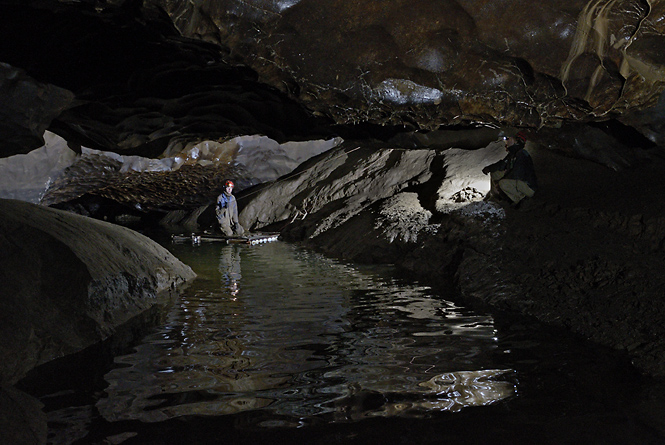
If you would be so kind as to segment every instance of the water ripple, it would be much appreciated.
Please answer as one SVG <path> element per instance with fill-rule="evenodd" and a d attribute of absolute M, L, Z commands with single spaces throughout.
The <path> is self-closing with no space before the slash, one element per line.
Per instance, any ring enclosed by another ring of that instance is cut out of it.
<path fill-rule="evenodd" d="M 428 287 L 401 283 L 383 272 L 370 272 L 325 258 L 280 242 L 250 248 L 243 246 L 199 246 L 206 251 L 189 252 L 186 246 L 176 246 L 174 253 L 197 270 L 199 278 L 170 310 L 166 323 L 144 339 L 133 353 L 116 358 L 117 367 L 107 373 L 107 395 L 96 403 L 99 411 L 107 421 L 131 420 L 157 422 L 185 415 L 221 416 L 251 410 L 262 410 L 281 416 L 273 421 L 262 419 L 262 426 L 300 425 L 315 416 L 327 416 L 328 422 L 379 416 L 426 416 L 431 412 L 458 411 L 467 407 L 488 405 L 516 393 L 511 370 L 491 368 L 496 334 L 491 317 L 471 313 L 431 293 Z"/>

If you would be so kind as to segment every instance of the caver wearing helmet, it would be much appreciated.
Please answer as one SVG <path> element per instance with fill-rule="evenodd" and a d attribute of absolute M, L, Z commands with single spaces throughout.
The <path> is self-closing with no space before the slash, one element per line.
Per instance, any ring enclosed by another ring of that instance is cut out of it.
<path fill-rule="evenodd" d="M 505 136 L 501 139 L 505 142 L 504 143 L 507 151 L 511 152 L 515 152 L 523 149 L 527 141 L 527 135 L 522 131 L 520 131 L 513 136 Z"/>
<path fill-rule="evenodd" d="M 513 136 L 503 138 L 508 155 L 503 159 L 482 169 L 483 174 L 490 173 L 491 181 L 490 195 L 494 197 L 510 199 L 513 205 L 517 205 L 524 197 L 533 197 L 537 188 L 537 181 L 533 162 L 530 155 L 525 148 L 527 137 L 526 133 L 521 131 Z"/>
<path fill-rule="evenodd" d="M 519 141 L 523 144 L 525 144 L 527 141 L 527 136 L 525 132 L 521 131 L 520 131 L 513 137 L 518 141 Z"/>
<path fill-rule="evenodd" d="M 227 236 L 242 236 L 244 233 L 244 228 L 238 223 L 238 209 L 236 200 L 232 193 L 235 184 L 230 180 L 224 182 L 224 191 L 217 197 L 216 214 L 222 232 Z"/>

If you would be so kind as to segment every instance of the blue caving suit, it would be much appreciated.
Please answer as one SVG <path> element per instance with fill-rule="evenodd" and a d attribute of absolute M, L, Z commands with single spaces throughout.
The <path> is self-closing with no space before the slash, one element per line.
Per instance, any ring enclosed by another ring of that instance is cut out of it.
<path fill-rule="evenodd" d="M 234 195 L 224 192 L 217 197 L 216 214 L 222 232 L 227 236 L 241 236 L 244 234 L 244 230 L 238 221 L 238 209 L 237 202 Z"/>

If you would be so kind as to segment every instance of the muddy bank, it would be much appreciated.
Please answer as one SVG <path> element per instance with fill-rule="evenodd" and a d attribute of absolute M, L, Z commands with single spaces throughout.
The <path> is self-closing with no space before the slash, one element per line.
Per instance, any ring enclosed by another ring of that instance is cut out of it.
<path fill-rule="evenodd" d="M 532 144 L 528 146 L 539 176 L 540 190 L 536 196 L 516 209 L 504 203 L 482 201 L 489 184 L 478 166 L 504 155 L 494 144 L 477 150 L 389 149 L 364 151 L 347 146 L 344 150 L 323 155 L 301 167 L 295 174 L 260 190 L 249 191 L 240 221 L 253 229 L 280 230 L 284 239 L 301 242 L 331 256 L 359 262 L 386 262 L 395 264 L 421 281 L 454 289 L 461 300 L 474 305 L 489 306 L 534 317 L 549 324 L 561 326 L 592 341 L 627 352 L 638 369 L 651 376 L 665 377 L 665 278 L 660 271 L 665 267 L 665 184 L 659 177 L 665 162 L 657 156 L 647 156 L 619 172 L 595 162 L 569 158 Z"/>

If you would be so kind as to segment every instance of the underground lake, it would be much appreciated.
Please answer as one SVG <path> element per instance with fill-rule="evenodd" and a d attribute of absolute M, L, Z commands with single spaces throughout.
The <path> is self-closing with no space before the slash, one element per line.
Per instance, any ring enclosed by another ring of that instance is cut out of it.
<path fill-rule="evenodd" d="M 380 443 L 384 444 L 565 443 L 663 443 L 663 436 L 643 421 L 640 396 L 656 389 L 649 380 L 639 374 L 621 354 L 533 321 L 504 314 L 476 312 L 427 286 L 396 275 L 391 266 L 348 264 L 283 241 L 252 246 L 216 243 L 171 242 L 159 241 L 199 275 L 180 295 L 124 329 L 106 344 L 40 367 L 22 381 L 20 387 L 43 401 L 49 422 L 49 444 L 255 444 L 272 443 L 313 444 Z"/>

